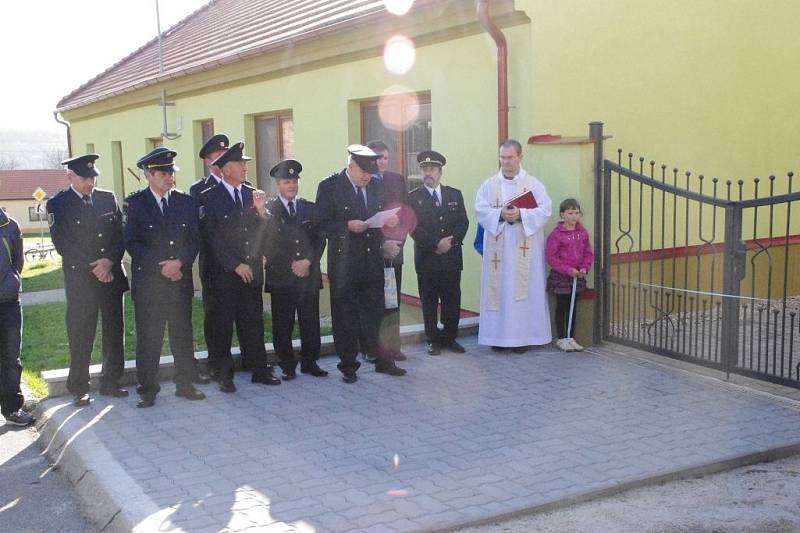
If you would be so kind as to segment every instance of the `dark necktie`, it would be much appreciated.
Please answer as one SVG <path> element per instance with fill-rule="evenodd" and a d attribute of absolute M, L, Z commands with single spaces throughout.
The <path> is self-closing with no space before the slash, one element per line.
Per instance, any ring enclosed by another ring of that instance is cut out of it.
<path fill-rule="evenodd" d="M 296 213 L 293 200 L 288 202 L 288 207 L 290 218 L 294 218 Z"/>
<path fill-rule="evenodd" d="M 439 197 L 435 189 L 433 192 L 432 190 L 432 195 L 434 203 L 437 208 L 440 207 L 441 203 L 440 205 Z"/>
<path fill-rule="evenodd" d="M 358 187 L 358 193 L 361 203 L 363 211 L 362 214 L 362 219 L 365 218 L 368 211 L 368 207 L 366 195 L 364 187 Z"/>
<path fill-rule="evenodd" d="M 167 215 L 167 210 L 168 206 L 166 198 L 162 197 L 161 200 L 161 208 L 162 214 L 165 218 Z"/>
<path fill-rule="evenodd" d="M 242 201 L 240 194 L 239 189 L 234 189 L 235 201 L 235 203 L 238 209 L 243 210 L 243 206 Z"/>
<path fill-rule="evenodd" d="M 92 202 L 91 197 L 90 195 L 84 194 L 82 197 L 83 203 L 87 206 L 92 206 Z"/>

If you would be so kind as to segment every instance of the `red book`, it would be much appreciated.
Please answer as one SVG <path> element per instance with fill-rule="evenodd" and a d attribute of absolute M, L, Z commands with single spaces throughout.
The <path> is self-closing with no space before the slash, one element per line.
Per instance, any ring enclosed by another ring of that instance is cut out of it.
<path fill-rule="evenodd" d="M 513 198 L 507 202 L 507 206 L 513 206 L 522 209 L 532 209 L 538 207 L 538 204 L 532 192 L 533 191 L 527 191 Z"/>

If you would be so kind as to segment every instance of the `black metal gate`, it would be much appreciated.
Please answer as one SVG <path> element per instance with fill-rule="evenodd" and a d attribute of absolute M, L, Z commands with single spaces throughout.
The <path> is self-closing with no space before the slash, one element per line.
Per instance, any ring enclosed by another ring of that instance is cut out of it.
<path fill-rule="evenodd" d="M 687 361 L 800 388 L 800 217 L 792 218 L 792 205 L 800 199 L 800 192 L 792 192 L 792 172 L 781 178 L 723 181 L 681 171 L 618 151 L 616 161 L 602 159 L 602 125 L 593 124 L 597 178 L 596 228 L 602 228 L 595 241 L 599 249 L 595 278 L 598 289 L 596 339 L 616 342 Z"/>

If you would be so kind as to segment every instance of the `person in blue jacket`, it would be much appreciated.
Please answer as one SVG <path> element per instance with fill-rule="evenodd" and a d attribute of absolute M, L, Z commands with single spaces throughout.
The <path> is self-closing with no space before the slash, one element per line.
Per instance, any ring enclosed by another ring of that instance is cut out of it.
<path fill-rule="evenodd" d="M 143 157 L 136 164 L 143 171 L 149 187 L 128 196 L 124 206 L 124 242 L 131 259 L 131 286 L 135 313 L 137 344 L 136 355 L 139 401 L 136 407 L 145 408 L 152 407 L 160 388 L 158 377 L 163 336 L 166 327 L 175 363 L 174 380 L 176 387 L 175 395 L 190 400 L 200 400 L 206 397 L 191 384 L 195 375 L 192 321 L 192 300 L 194 292 L 192 274 L 192 266 L 197 255 L 200 239 L 195 205 L 191 196 L 175 189 L 175 151 L 160 146 Z"/>
<path fill-rule="evenodd" d="M 22 367 L 20 359 L 22 324 L 22 317 L 19 296 L 21 288 L 21 273 L 24 261 L 21 233 L 17 222 L 0 209 L 0 410 L 7 424 L 18 426 L 27 426 L 34 423 L 35 419 L 23 409 L 24 399 L 20 386 Z"/>

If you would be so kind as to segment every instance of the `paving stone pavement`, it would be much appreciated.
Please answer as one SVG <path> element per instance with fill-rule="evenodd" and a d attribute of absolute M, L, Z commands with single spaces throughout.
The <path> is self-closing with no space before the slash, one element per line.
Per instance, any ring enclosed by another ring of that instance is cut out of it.
<path fill-rule="evenodd" d="M 424 355 L 424 345 L 409 346 L 408 375 L 397 379 L 362 366 L 357 385 L 341 382 L 332 357 L 320 361 L 332 374 L 323 380 L 302 375 L 275 388 L 251 384 L 246 374 L 236 374 L 237 394 L 225 395 L 211 385 L 202 387 L 209 399 L 197 403 L 175 398 L 172 384 L 163 384 L 154 409 L 135 409 L 136 397 L 113 401 L 100 397 L 89 408 L 75 409 L 63 398 L 42 403 L 44 433 L 50 435 L 48 453 L 53 461 L 81 463 L 70 477 L 79 484 L 93 483 L 84 492 L 101 502 L 93 521 L 109 529 L 239 531 L 257 527 L 259 531 L 419 531 L 448 529 L 669 474 L 782 447 L 800 445 L 800 404 L 681 371 L 613 355 L 601 348 L 575 355 L 537 349 L 526 354 L 493 353 L 473 336 L 462 338 L 468 354 Z"/>

